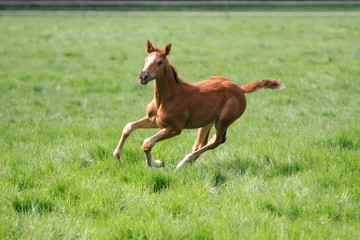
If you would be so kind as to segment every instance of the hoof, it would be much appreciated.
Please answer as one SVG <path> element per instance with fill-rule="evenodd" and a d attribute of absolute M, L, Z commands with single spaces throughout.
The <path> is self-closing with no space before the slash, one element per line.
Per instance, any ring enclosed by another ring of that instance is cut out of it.
<path fill-rule="evenodd" d="M 183 161 L 179 163 L 176 168 L 176 171 L 178 171 L 186 165 L 186 163 L 184 163 Z"/>
<path fill-rule="evenodd" d="M 116 150 L 115 150 L 113 154 L 113 156 L 117 158 L 118 159 L 120 159 L 121 153 Z"/>
<path fill-rule="evenodd" d="M 151 162 L 151 166 L 154 167 L 164 167 L 165 166 L 163 162 L 160 160 L 154 160 Z"/>
<path fill-rule="evenodd" d="M 181 161 L 176 167 L 176 171 L 178 171 L 182 168 L 187 164 L 187 162 Z"/>
<path fill-rule="evenodd" d="M 190 162 L 191 162 L 190 154 L 184 158 L 177 166 L 176 168 L 177 172 L 179 170 Z"/>

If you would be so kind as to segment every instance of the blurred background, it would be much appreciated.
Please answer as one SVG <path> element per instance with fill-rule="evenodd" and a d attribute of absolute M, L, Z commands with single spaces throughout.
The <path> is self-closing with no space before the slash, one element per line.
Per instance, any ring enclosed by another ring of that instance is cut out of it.
<path fill-rule="evenodd" d="M 0 0 L 0 239 L 350 239 L 360 239 L 360 43 L 360 1 L 102 1 L 58 0 Z M 282 91 L 261 91 L 246 96 L 248 106 L 245 114 L 228 128 L 226 144 L 201 156 L 192 167 L 176 173 L 174 168 L 191 150 L 196 138 L 197 130 L 184 130 L 179 136 L 157 143 L 152 155 L 166 164 L 162 169 L 147 168 L 142 147 L 143 140 L 157 133 L 157 128 L 135 131 L 127 140 L 120 164 L 112 155 L 126 123 L 145 117 L 146 106 L 154 97 L 153 82 L 144 87 L 139 84 L 138 75 L 143 67 L 148 38 L 155 46 L 164 47 L 169 41 L 173 44 L 169 58 L 181 77 L 192 84 L 216 75 L 227 77 L 239 85 L 262 79 L 281 79 L 287 88 Z"/>
<path fill-rule="evenodd" d="M 271 1 L 273 0 L 261 1 L 254 0 L 240 1 L 208 1 L 204 0 L 192 1 L 188 1 L 174 0 L 170 1 L 164 0 L 133 1 L 111 0 L 0 0 L 0 10 L 12 11 L 13 10 L 52 10 L 91 11 L 223 11 L 227 12 L 232 11 L 287 11 L 292 10 L 315 11 L 340 11 L 338 10 L 350 11 L 357 10 L 360 4 L 360 1 L 318 0 L 314 1 L 302 0 L 293 1 L 283 0 Z"/>

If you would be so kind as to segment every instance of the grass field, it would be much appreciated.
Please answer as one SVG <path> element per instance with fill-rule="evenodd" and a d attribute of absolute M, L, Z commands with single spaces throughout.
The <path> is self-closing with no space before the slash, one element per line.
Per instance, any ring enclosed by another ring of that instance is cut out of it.
<path fill-rule="evenodd" d="M 251 6 L 247 5 L 241 6 L 205 6 L 136 6 L 68 6 L 36 6 L 32 5 L 28 6 L 10 6 L 2 5 L 1 10 L 9 11 L 13 10 L 18 11 L 18 10 L 33 11 L 38 11 L 36 10 L 45 11 L 49 10 L 52 11 L 84 11 L 85 13 L 89 11 L 111 11 L 116 12 L 121 11 L 128 12 L 141 11 L 154 12 L 152 11 L 161 12 L 193 12 L 219 11 L 224 12 L 228 11 L 243 12 L 291 12 L 334 12 L 343 11 L 352 12 L 360 10 L 360 5 L 291 5 L 257 5 Z"/>
<path fill-rule="evenodd" d="M 0 16 L 0 239 L 293 239 L 360 239 L 360 226 L 360 17 L 227 17 L 83 16 Z M 181 135 L 157 144 L 153 151 L 154 158 L 164 161 L 165 168 L 148 168 L 141 147 L 144 139 L 154 134 L 156 130 L 138 130 L 130 136 L 125 146 L 121 164 L 111 156 L 126 122 L 137 120 L 145 115 L 145 106 L 153 97 L 152 83 L 144 87 L 138 83 L 137 76 L 143 66 L 146 39 L 162 46 L 172 41 L 171 58 L 181 77 L 190 82 L 200 81 L 214 75 L 221 75 L 229 78 L 240 85 L 263 78 L 282 79 L 286 86 L 284 91 L 261 91 L 247 96 L 248 106 L 243 116 L 229 128 L 225 145 L 202 155 L 192 166 L 176 172 L 175 167 L 191 149 L 196 137 L 196 130 L 184 130 Z"/>

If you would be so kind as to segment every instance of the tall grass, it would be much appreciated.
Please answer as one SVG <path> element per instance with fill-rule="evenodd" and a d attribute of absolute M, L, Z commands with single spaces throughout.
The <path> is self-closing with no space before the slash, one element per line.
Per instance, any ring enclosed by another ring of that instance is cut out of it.
<path fill-rule="evenodd" d="M 360 131 L 360 87 L 360 17 L 185 17 L 115 16 L 111 17 L 1 16 L 0 21 L 0 184 L 1 197 L 0 238 L 35 239 L 184 239 L 358 239 L 360 235 L 360 165 L 359 161 Z M 151 84 L 145 87 L 138 84 L 137 75 L 142 68 L 147 38 L 162 46 L 172 41 L 171 59 L 181 77 L 190 82 L 200 81 L 214 75 L 221 75 L 229 78 L 240 85 L 263 78 L 282 79 L 286 86 L 285 91 L 261 91 L 247 96 L 247 111 L 229 129 L 226 144 L 204 154 L 192 166 L 175 173 L 175 166 L 191 150 L 196 138 L 196 130 L 184 130 L 181 135 L 157 144 L 153 151 L 154 157 L 165 162 L 165 169 L 147 168 L 141 146 L 144 139 L 154 134 L 157 130 L 138 130 L 129 137 L 120 163 L 111 156 L 125 123 L 144 117 L 146 104 L 154 97 Z"/>

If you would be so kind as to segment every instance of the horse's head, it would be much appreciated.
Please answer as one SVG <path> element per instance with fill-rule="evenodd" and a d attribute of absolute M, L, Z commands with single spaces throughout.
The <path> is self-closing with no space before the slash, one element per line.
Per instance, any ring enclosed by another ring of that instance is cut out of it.
<path fill-rule="evenodd" d="M 148 82 L 161 76 L 163 72 L 164 68 L 164 67 L 167 62 L 166 56 L 170 53 L 171 47 L 171 43 L 168 43 L 164 49 L 162 49 L 154 48 L 150 41 L 148 39 L 147 44 L 147 52 L 150 54 L 144 59 L 145 64 L 143 70 L 140 72 L 139 77 L 139 82 L 144 85 L 148 83 Z"/>

